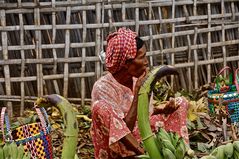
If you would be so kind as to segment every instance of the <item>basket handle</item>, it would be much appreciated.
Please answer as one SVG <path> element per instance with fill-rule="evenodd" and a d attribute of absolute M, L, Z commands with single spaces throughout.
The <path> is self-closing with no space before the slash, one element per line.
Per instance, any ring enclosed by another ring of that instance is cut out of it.
<path fill-rule="evenodd" d="M 238 82 L 239 78 L 238 78 L 237 74 L 239 70 L 239 68 L 237 68 L 234 73 L 234 81 L 238 94 L 239 92 L 239 86 Z"/>
<path fill-rule="evenodd" d="M 1 123 L 1 129 L 3 138 L 3 142 L 7 141 L 6 140 L 6 137 L 4 133 L 4 124 L 6 121 L 6 125 L 7 133 L 9 136 L 9 140 L 12 141 L 13 139 L 11 134 L 10 123 L 9 117 L 7 113 L 6 112 L 6 107 L 2 107 L 1 114 L 1 119 L 0 117 Z"/>
<path fill-rule="evenodd" d="M 38 117 L 40 120 L 41 124 L 43 128 L 43 132 L 44 130 L 45 135 L 49 133 L 50 130 L 48 129 L 50 125 L 50 123 L 48 119 L 48 116 L 45 109 L 43 107 L 39 108 L 40 107 L 35 107 L 35 109 L 38 115 Z"/>
<path fill-rule="evenodd" d="M 220 83 L 219 85 L 220 81 L 219 77 L 224 71 L 229 70 L 229 84 L 233 84 L 233 74 L 231 68 L 228 66 L 226 66 L 220 70 L 216 77 L 216 89 L 219 90 L 220 88 Z"/>
<path fill-rule="evenodd" d="M 0 124 L 3 138 L 3 142 L 7 141 L 6 140 L 6 135 L 4 133 L 4 123 L 6 123 L 7 134 L 9 135 L 9 140 L 12 141 L 13 139 L 12 135 L 11 134 L 10 120 L 9 119 L 8 113 L 6 113 L 6 107 L 2 107 L 1 113 Z M 44 134 L 48 134 L 50 130 L 49 128 L 50 124 L 46 111 L 43 107 L 39 108 L 38 107 L 34 107 L 35 109 L 43 129 L 44 133 Z"/>

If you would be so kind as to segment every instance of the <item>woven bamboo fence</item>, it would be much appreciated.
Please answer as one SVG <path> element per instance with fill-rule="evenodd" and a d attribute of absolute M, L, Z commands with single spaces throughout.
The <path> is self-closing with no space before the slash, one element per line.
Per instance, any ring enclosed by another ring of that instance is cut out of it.
<path fill-rule="evenodd" d="M 104 72 L 104 65 L 100 62 L 98 54 L 105 49 L 107 34 L 121 27 L 127 27 L 135 31 L 146 41 L 150 66 L 155 66 L 163 64 L 168 64 L 173 65 L 178 68 L 180 75 L 175 82 L 179 87 L 191 91 L 206 83 L 212 82 L 213 76 L 217 73 L 219 68 L 228 65 L 237 68 L 239 57 L 239 4 L 238 0 L 156 0 L 152 1 L 140 0 L 63 0 L 59 1 L 37 0 L 32 1 L 28 0 L 0 0 L 0 105 L 7 105 L 10 111 L 13 105 L 20 105 L 22 113 L 27 103 L 32 102 L 39 96 L 56 93 L 68 98 L 70 101 L 83 106 L 90 101 L 90 95 L 93 84 Z"/>

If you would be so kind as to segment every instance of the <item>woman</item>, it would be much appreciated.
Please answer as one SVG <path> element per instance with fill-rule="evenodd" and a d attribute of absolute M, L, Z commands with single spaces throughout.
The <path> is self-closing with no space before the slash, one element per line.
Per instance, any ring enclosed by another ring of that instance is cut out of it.
<path fill-rule="evenodd" d="M 137 36 L 135 32 L 125 28 L 120 28 L 118 31 L 111 34 L 107 37 L 106 66 L 108 73 L 102 77 L 94 84 L 92 92 L 92 125 L 91 134 L 94 146 L 96 159 L 112 159 L 135 156 L 144 153 L 144 151 L 140 146 L 140 138 L 136 122 L 137 114 L 137 106 L 138 92 L 144 78 L 147 73 L 148 61 L 146 57 L 146 48 L 144 42 Z M 152 115 L 150 120 L 152 125 L 152 129 L 155 130 L 160 127 L 163 127 L 168 130 L 177 132 L 187 140 L 188 140 L 186 125 L 186 115 L 187 105 L 183 98 L 180 103 L 185 105 L 184 106 L 176 107 L 172 107 L 173 111 L 176 110 L 173 114 L 169 115 L 157 114 L 159 115 Z"/>

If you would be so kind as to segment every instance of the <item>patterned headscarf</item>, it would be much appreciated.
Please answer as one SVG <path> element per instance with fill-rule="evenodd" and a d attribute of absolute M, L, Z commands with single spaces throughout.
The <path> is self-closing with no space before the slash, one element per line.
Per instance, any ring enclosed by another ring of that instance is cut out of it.
<path fill-rule="evenodd" d="M 137 51 L 136 40 L 135 41 L 136 36 L 137 36 L 135 32 L 134 32 L 129 29 L 124 28 L 120 28 L 118 31 L 111 34 L 107 37 L 107 42 L 106 59 L 105 64 L 106 62 L 106 67 L 109 72 L 114 73 L 120 70 L 125 63 L 127 59 L 134 59 L 136 56 Z"/>

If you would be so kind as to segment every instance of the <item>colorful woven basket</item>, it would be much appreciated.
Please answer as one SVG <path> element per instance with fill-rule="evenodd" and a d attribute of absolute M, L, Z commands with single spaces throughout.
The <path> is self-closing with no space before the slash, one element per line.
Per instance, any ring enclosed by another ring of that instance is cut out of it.
<path fill-rule="evenodd" d="M 11 130 L 9 118 L 7 113 L 6 112 L 6 107 L 3 107 L 1 111 L 1 129 L 3 136 L 3 141 L 6 142 L 10 142 L 15 141 L 17 145 L 23 144 L 25 151 L 26 151 L 30 152 L 31 156 L 32 159 L 38 158 L 41 159 L 53 159 L 53 150 L 51 142 L 51 137 L 50 133 L 51 129 L 47 114 L 44 108 L 35 108 L 35 109 L 40 120 L 40 122 L 37 122 L 23 125 L 13 130 Z"/>
<path fill-rule="evenodd" d="M 221 70 L 216 77 L 215 87 L 214 90 L 212 90 L 208 91 L 208 104 L 210 112 L 210 113 L 215 114 L 216 109 L 222 109 L 226 111 L 230 118 L 233 123 L 235 122 L 239 122 L 239 94 L 238 79 L 237 75 L 238 69 L 234 72 L 234 76 L 230 67 L 227 66 Z M 229 79 L 227 79 L 223 78 L 221 74 L 226 70 L 229 70 Z M 234 81 L 233 79 L 234 77 Z"/>

